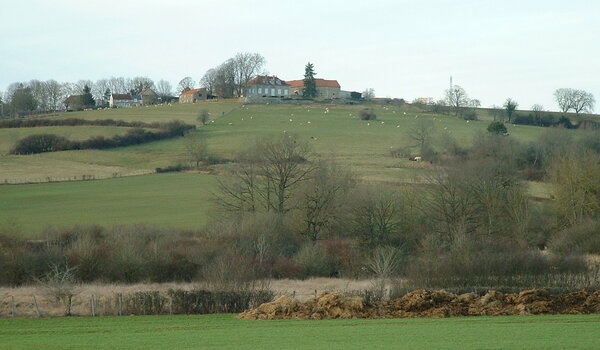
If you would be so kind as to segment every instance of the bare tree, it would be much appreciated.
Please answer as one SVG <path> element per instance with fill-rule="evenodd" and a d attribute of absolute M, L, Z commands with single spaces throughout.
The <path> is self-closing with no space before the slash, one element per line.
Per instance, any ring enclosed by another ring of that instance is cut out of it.
<path fill-rule="evenodd" d="M 49 109 L 49 105 L 47 91 L 45 88 L 45 83 L 41 81 L 37 80 L 31 80 L 27 85 L 31 90 L 33 96 L 37 102 L 37 110 L 40 112 L 45 112 Z"/>
<path fill-rule="evenodd" d="M 200 85 L 205 88 L 207 89 L 207 93 L 213 95 L 215 91 L 215 89 L 217 78 L 218 73 L 216 69 L 212 68 L 211 68 L 204 74 L 200 81 Z"/>
<path fill-rule="evenodd" d="M 365 100 L 369 100 L 374 98 L 375 96 L 375 92 L 373 88 L 368 88 L 363 91 L 362 96 Z"/>
<path fill-rule="evenodd" d="M 469 104 L 469 99 L 467 94 L 465 90 L 461 87 L 455 84 L 452 88 L 446 90 L 445 94 L 446 100 L 449 105 L 453 107 L 455 111 L 455 115 L 458 115 L 461 108 Z"/>
<path fill-rule="evenodd" d="M 172 96 L 173 93 L 171 84 L 168 81 L 164 80 L 159 80 L 156 85 L 156 92 L 158 96 L 162 99 L 164 99 Z"/>
<path fill-rule="evenodd" d="M 59 110 L 61 107 L 65 97 L 64 92 L 62 85 L 55 80 L 48 80 L 45 84 L 46 93 L 48 98 L 48 102 L 50 110 L 55 111 Z"/>
<path fill-rule="evenodd" d="M 147 88 L 154 88 L 154 84 L 153 80 L 147 77 L 138 77 L 140 76 L 132 78 L 131 81 L 131 86 L 132 84 L 131 92 L 135 94 L 138 94 L 143 90 Z"/>
<path fill-rule="evenodd" d="M 106 99 L 107 99 L 105 95 L 107 90 L 110 91 L 110 84 L 108 79 L 98 79 L 92 88 L 92 94 L 94 98 L 98 103 L 100 105 L 107 103 Z"/>
<path fill-rule="evenodd" d="M 507 98 L 503 106 L 506 112 L 508 118 L 508 122 L 511 123 L 513 114 L 518 106 L 518 103 L 514 100 L 511 98 Z"/>
<path fill-rule="evenodd" d="M 208 111 L 208 110 L 203 109 L 200 113 L 197 119 L 202 125 L 206 125 L 207 124 L 209 120 L 210 114 Z"/>
<path fill-rule="evenodd" d="M 200 136 L 198 132 L 189 132 L 184 137 L 184 148 L 186 157 L 191 164 L 195 164 L 196 168 L 198 168 L 201 162 L 205 161 L 207 157 L 207 145 L 205 139 Z"/>
<path fill-rule="evenodd" d="M 177 89 L 178 94 L 180 94 L 186 91 L 193 89 L 195 86 L 195 82 L 192 78 L 188 76 L 189 77 L 185 77 L 179 81 Z"/>
<path fill-rule="evenodd" d="M 577 115 L 581 112 L 588 113 L 592 113 L 594 109 L 595 101 L 594 95 L 590 93 L 583 90 L 575 90 L 574 95 L 572 101 L 572 107 Z"/>
<path fill-rule="evenodd" d="M 239 156 L 237 166 L 233 173 L 234 177 L 231 181 L 220 181 L 219 188 L 216 198 L 222 207 L 231 211 L 255 211 L 263 208 L 267 211 L 274 211 L 278 213 L 285 213 L 291 210 L 289 202 L 295 188 L 308 179 L 316 167 L 308 160 L 313 155 L 308 143 L 300 141 L 294 136 L 284 135 L 280 137 L 262 140 L 257 143 Z"/>
<path fill-rule="evenodd" d="M 407 131 L 407 136 L 415 142 L 415 146 L 419 148 L 420 155 L 423 156 L 425 155 L 430 147 L 431 140 L 433 136 L 433 132 L 435 129 L 435 125 L 432 120 L 428 119 L 421 119 L 423 118 L 417 120 L 416 124 Z"/>
<path fill-rule="evenodd" d="M 250 53 L 247 52 L 243 53 L 239 53 L 234 56 L 232 60 L 235 72 L 236 95 L 239 97 L 243 95 L 243 92 L 247 82 L 260 72 L 264 66 L 266 62 L 265 58 L 258 53 Z"/>
<path fill-rule="evenodd" d="M 218 96 L 225 98 L 235 97 L 236 87 L 236 72 L 235 63 L 233 59 L 229 59 L 218 67 L 216 76 L 214 90 Z"/>
<path fill-rule="evenodd" d="M 349 172 L 342 169 L 334 163 L 321 160 L 318 163 L 310 179 L 306 181 L 299 192 L 301 193 L 298 202 L 298 206 L 303 226 L 302 234 L 309 238 L 313 242 L 322 238 L 323 231 L 328 228 L 341 217 L 341 211 L 344 205 L 344 198 L 347 194 L 349 189 L 354 185 L 354 180 Z"/>

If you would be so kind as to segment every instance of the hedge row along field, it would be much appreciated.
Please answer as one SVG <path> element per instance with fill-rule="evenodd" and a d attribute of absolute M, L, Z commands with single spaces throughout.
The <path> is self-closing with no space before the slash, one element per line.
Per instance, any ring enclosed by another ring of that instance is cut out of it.
<path fill-rule="evenodd" d="M 195 126 L 176 121 L 165 123 L 126 122 L 110 120 L 103 120 L 89 121 L 81 119 L 49 120 L 39 119 L 41 120 L 9 121 L 4 123 L 8 128 L 25 127 L 50 126 L 66 126 L 89 125 L 134 127 L 124 135 L 118 135 L 108 138 L 101 136 L 97 136 L 81 141 L 75 141 L 69 140 L 65 137 L 52 134 L 37 134 L 28 136 L 17 141 L 11 150 L 11 154 L 22 155 L 71 150 L 98 149 L 107 149 L 135 145 L 167 139 L 181 136 L 190 131 L 195 130 Z M 147 128 L 158 129 L 158 131 L 148 131 L 141 128 Z"/>

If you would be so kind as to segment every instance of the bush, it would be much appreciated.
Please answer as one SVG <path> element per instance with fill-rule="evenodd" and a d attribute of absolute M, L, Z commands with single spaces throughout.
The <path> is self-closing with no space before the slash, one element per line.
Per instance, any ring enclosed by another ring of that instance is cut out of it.
<path fill-rule="evenodd" d="M 376 120 L 376 115 L 372 109 L 362 109 L 359 114 L 361 120 Z"/>
<path fill-rule="evenodd" d="M 491 133 L 498 134 L 502 135 L 507 134 L 507 130 L 505 126 L 502 122 L 495 121 L 491 123 L 490 123 L 487 128 L 487 131 Z"/>
<path fill-rule="evenodd" d="M 549 248 L 553 251 L 566 254 L 579 253 L 596 254 L 600 254 L 600 220 L 592 220 L 566 229 L 558 232 L 550 239 Z"/>
<path fill-rule="evenodd" d="M 72 143 L 64 137 L 52 134 L 37 134 L 28 136 L 17 141 L 14 147 L 11 151 L 12 154 L 21 154 L 19 155 L 33 154 L 45 152 L 51 152 L 72 149 Z"/>

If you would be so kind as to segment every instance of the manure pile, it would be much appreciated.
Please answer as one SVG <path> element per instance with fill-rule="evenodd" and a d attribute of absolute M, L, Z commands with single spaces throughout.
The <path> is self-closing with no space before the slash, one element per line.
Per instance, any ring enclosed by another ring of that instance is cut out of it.
<path fill-rule="evenodd" d="M 383 301 L 366 304 L 360 296 L 351 296 L 340 293 L 326 293 L 303 303 L 285 296 L 241 313 L 237 318 L 254 320 L 263 319 L 312 319 L 317 320 L 339 318 L 395 318 L 477 316 L 559 314 L 585 314 L 600 313 L 600 290 L 594 292 L 580 291 L 554 295 L 543 289 L 524 290 L 517 294 L 506 294 L 491 290 L 482 296 L 472 293 L 458 295 L 439 290 L 417 290 L 390 301 Z"/>

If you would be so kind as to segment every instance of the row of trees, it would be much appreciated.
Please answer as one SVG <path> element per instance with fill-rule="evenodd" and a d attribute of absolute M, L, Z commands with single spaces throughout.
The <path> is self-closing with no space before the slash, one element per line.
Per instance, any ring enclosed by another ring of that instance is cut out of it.
<path fill-rule="evenodd" d="M 247 83 L 255 76 L 261 74 L 266 74 L 263 70 L 266 63 L 265 58 L 258 53 L 253 53 L 245 52 L 236 54 L 234 57 L 228 59 L 217 67 L 209 69 L 200 80 L 200 85 L 207 89 L 208 94 L 216 95 L 225 98 L 238 97 L 243 96 L 243 91 Z M 191 88 L 195 85 L 192 79 L 187 77 L 184 85 L 180 84 L 180 88 Z"/>

